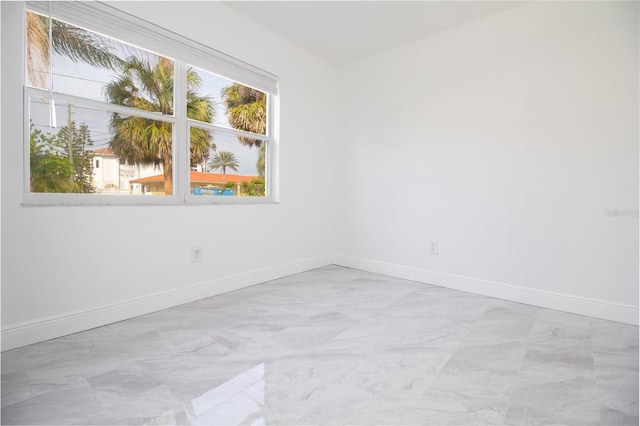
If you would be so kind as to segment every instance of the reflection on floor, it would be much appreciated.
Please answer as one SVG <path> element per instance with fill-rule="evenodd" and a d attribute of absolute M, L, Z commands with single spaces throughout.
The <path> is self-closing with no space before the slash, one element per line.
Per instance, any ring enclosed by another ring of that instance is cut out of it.
<path fill-rule="evenodd" d="M 96 329 L 2 353 L 2 424 L 123 424 L 148 425 L 189 424 L 547 424 L 638 424 L 638 327 L 529 306 L 335 266 L 330 266 Z"/>

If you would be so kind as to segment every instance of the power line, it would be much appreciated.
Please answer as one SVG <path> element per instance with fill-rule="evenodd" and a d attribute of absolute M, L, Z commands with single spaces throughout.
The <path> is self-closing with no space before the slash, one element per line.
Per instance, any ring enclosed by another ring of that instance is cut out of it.
<path fill-rule="evenodd" d="M 54 75 L 62 77 L 70 78 L 89 82 L 102 84 L 104 85 L 109 84 L 109 82 L 97 80 L 90 79 L 82 77 L 70 75 L 59 73 L 54 73 Z"/>
<path fill-rule="evenodd" d="M 58 73 L 54 72 L 53 75 L 63 77 L 76 79 L 95 83 L 105 84 L 109 84 L 109 82 L 108 81 L 104 81 L 91 79 L 86 78 L 62 73 Z M 29 71 L 31 71 L 43 74 L 49 74 L 49 72 L 47 71 L 43 71 L 36 69 L 30 68 Z"/>

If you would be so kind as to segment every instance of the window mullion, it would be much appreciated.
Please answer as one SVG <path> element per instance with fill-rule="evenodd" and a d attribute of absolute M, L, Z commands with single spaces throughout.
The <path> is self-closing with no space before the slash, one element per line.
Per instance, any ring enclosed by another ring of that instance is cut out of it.
<path fill-rule="evenodd" d="M 174 86 L 175 90 L 174 99 L 175 115 L 177 119 L 174 129 L 174 145 L 173 149 L 174 155 L 173 169 L 174 179 L 176 183 L 176 192 L 179 198 L 180 202 L 185 203 L 188 195 L 190 191 L 189 187 L 190 183 L 189 175 L 190 169 L 190 148 L 189 127 L 187 121 L 187 91 L 186 66 L 184 62 L 175 60 Z"/>
<path fill-rule="evenodd" d="M 97 110 L 101 110 L 145 118 L 153 120 L 158 120 L 171 123 L 177 122 L 175 116 L 167 115 L 156 112 L 147 111 L 111 103 L 103 102 L 77 96 L 54 92 L 49 95 L 49 92 L 39 88 L 27 87 L 27 95 L 31 97 L 40 97 L 54 100 L 55 101 L 92 108 Z"/>
<path fill-rule="evenodd" d="M 220 126 L 213 124 L 190 119 L 186 119 L 190 127 L 193 127 L 205 129 L 220 133 L 228 134 L 241 137 L 263 140 L 269 142 L 273 139 L 270 136 L 253 133 L 227 127 Z"/>

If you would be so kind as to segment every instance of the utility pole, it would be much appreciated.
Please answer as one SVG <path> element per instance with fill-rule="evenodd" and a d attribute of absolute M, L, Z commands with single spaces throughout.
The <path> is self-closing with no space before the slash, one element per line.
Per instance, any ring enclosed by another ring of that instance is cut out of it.
<path fill-rule="evenodd" d="M 68 104 L 67 110 L 68 118 L 68 146 L 69 152 L 70 170 L 70 181 L 73 182 L 74 180 L 74 169 L 73 164 L 74 160 L 73 155 L 73 136 L 72 125 L 71 108 L 71 104 Z"/>

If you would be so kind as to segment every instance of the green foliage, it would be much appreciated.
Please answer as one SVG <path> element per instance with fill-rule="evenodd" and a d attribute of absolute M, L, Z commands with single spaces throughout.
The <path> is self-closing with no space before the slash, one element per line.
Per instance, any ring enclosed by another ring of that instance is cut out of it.
<path fill-rule="evenodd" d="M 233 128 L 259 134 L 265 134 L 266 128 L 266 95 L 262 92 L 237 83 L 231 85 L 222 89 L 222 97 L 227 107 L 226 114 L 228 121 Z M 261 146 L 262 142 L 261 140 L 242 137 L 238 137 L 241 143 L 250 147 L 257 146 Z"/>
<path fill-rule="evenodd" d="M 56 193 L 61 192 L 73 192 L 73 185 L 70 180 L 71 172 L 71 168 L 67 157 L 63 157 L 55 145 L 55 137 L 50 135 L 45 135 L 39 130 L 32 128 L 30 136 L 30 144 L 31 192 L 52 192 Z"/>
<path fill-rule="evenodd" d="M 78 128 L 75 122 L 71 122 L 71 132 L 66 125 L 55 135 L 45 134 L 38 129 L 31 127 L 30 138 L 30 144 L 31 192 L 69 193 L 94 193 L 95 189 L 92 184 L 93 170 L 92 152 L 85 149 L 93 144 L 88 127 L 84 122 Z"/>
<path fill-rule="evenodd" d="M 209 165 L 210 170 L 221 170 L 223 174 L 226 174 L 226 169 L 228 168 L 234 171 L 238 171 L 239 164 L 237 159 L 234 153 L 226 151 L 220 151 L 215 153 L 213 158 Z"/>
<path fill-rule="evenodd" d="M 250 182 L 244 182 L 241 184 L 242 190 L 242 195 L 249 196 L 265 196 L 265 181 L 264 177 L 253 178 Z"/>

